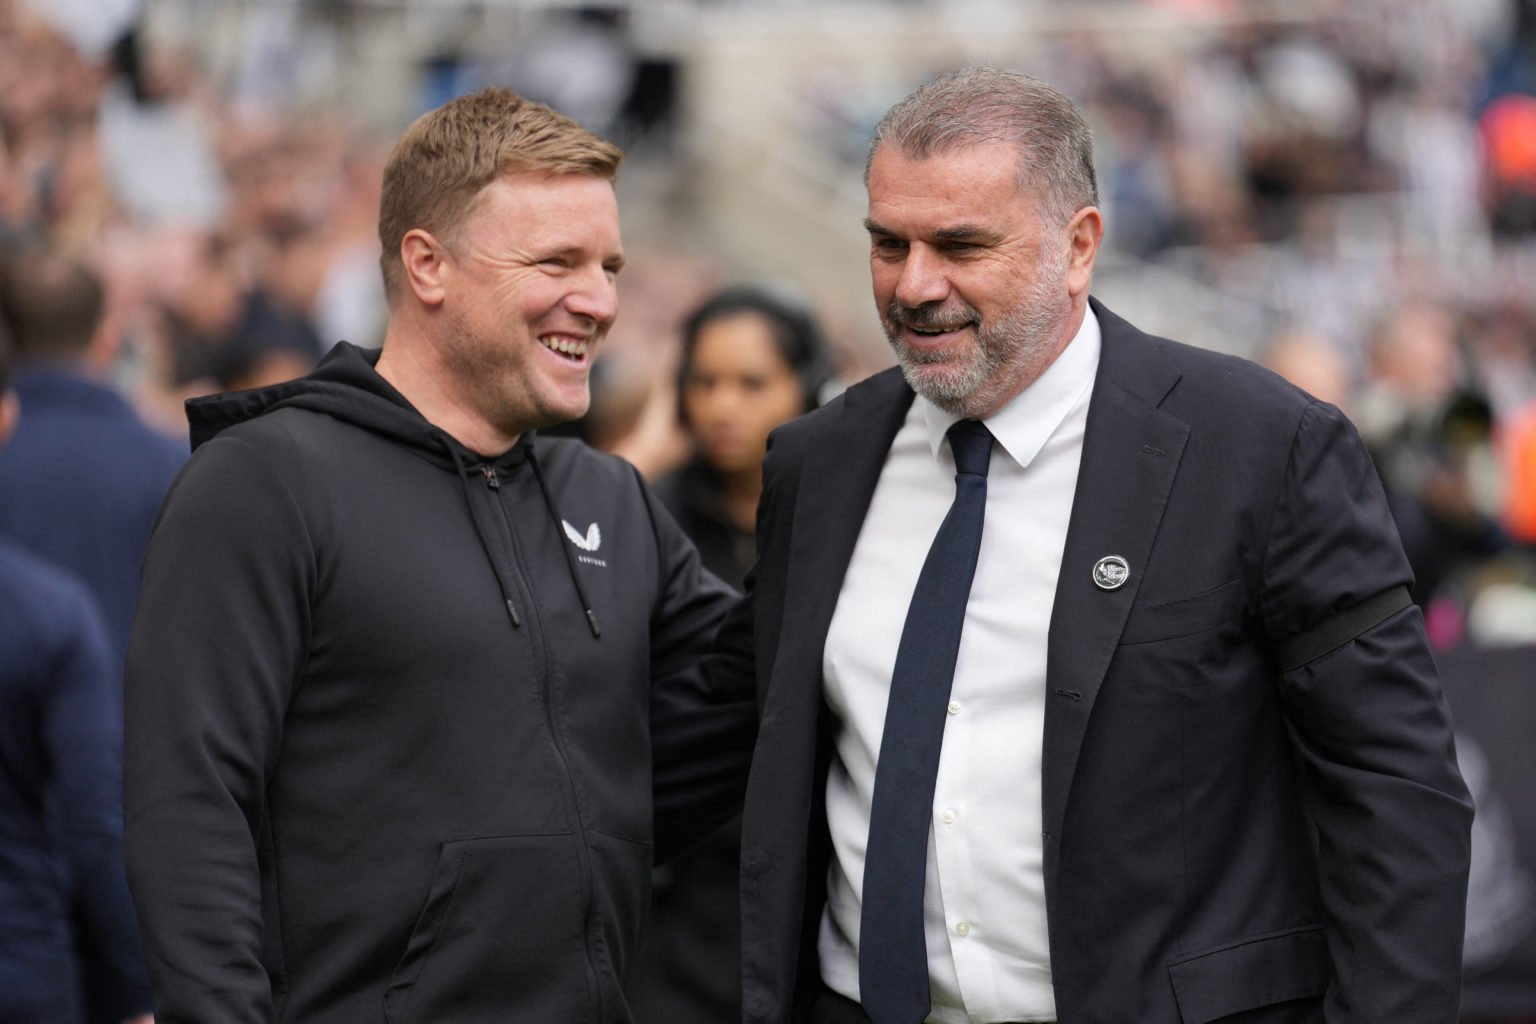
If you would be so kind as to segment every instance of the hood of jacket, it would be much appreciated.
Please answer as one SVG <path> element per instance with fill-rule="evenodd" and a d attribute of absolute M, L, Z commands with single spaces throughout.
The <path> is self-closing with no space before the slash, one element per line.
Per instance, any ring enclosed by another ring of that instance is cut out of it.
<path fill-rule="evenodd" d="M 303 377 L 262 388 L 232 392 L 188 400 L 186 406 L 193 451 L 226 428 L 282 408 L 298 408 L 323 413 L 396 442 L 448 470 L 458 470 L 466 463 L 490 462 L 500 464 L 523 461 L 533 433 L 527 430 L 507 453 L 489 460 L 472 452 L 421 415 L 404 396 L 376 371 L 380 350 L 363 348 L 341 341 L 330 350 L 311 373 Z"/>

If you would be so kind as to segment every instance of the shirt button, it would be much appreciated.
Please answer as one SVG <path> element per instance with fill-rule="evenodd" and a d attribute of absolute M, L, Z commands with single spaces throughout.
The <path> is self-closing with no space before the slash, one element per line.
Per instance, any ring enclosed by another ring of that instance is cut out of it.
<path fill-rule="evenodd" d="M 945 810 L 940 817 L 944 824 L 953 824 L 957 816 L 953 810 Z"/>
<path fill-rule="evenodd" d="M 948 705 L 947 710 L 950 715 L 960 714 L 961 708 L 960 702 L 952 700 Z"/>
<path fill-rule="evenodd" d="M 963 937 L 967 936 L 970 933 L 971 927 L 969 923 L 961 920 L 955 927 L 955 932 L 958 936 Z"/>

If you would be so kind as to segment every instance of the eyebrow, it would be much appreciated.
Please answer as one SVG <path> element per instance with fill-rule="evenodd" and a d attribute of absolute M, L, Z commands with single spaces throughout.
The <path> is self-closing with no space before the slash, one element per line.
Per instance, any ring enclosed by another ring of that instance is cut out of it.
<path fill-rule="evenodd" d="M 934 238 L 938 240 L 965 240 L 981 242 L 995 241 L 999 236 L 994 232 L 978 225 L 962 224 L 952 227 L 942 228 L 934 232 Z"/>
<path fill-rule="evenodd" d="M 999 237 L 995 232 L 975 224 L 961 224 L 936 230 L 932 236 L 937 241 L 953 241 L 962 240 L 983 243 L 992 243 L 997 241 Z M 866 218 L 863 223 L 866 231 L 873 235 L 881 235 L 891 237 L 898 237 L 896 232 L 881 225 L 872 219 Z"/>

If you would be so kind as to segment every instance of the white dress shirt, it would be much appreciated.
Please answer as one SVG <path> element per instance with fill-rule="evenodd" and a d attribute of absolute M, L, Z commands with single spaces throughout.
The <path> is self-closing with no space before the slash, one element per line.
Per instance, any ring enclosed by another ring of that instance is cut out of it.
<path fill-rule="evenodd" d="M 1099 359 L 1100 330 L 1091 310 L 1073 340 L 1040 378 L 986 422 L 994 437 L 980 555 L 967 606 L 938 770 L 927 864 L 925 927 L 933 1006 L 929 1020 L 945 1024 L 1056 1019 L 1045 914 L 1040 780 L 1048 629 L 1079 467 L 1089 401 Z M 956 418 L 918 396 L 892 443 L 849 565 L 827 638 L 823 662 L 825 698 L 840 722 L 827 787 L 827 811 L 834 852 L 818 946 L 823 980 L 832 990 L 857 1001 L 859 927 L 865 855 L 878 752 L 901 631 L 927 551 L 954 498 L 954 461 L 944 433 Z"/>

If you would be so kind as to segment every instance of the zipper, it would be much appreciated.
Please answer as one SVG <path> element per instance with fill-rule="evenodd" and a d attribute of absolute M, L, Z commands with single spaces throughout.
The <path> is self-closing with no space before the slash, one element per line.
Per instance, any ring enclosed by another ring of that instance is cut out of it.
<path fill-rule="evenodd" d="M 539 696 L 547 730 L 556 754 L 568 810 L 576 834 L 583 919 L 583 944 L 590 998 L 595 993 L 599 1020 L 603 1019 L 603 993 L 591 945 L 593 903 L 591 853 L 588 846 L 587 831 L 583 822 L 568 753 L 556 723 L 549 690 L 550 670 L 549 652 L 537 602 L 532 599 L 532 589 L 517 536 L 501 495 L 501 481 L 494 466 L 484 464 L 482 471 L 490 490 L 513 555 L 518 583 L 529 596 L 528 605 L 531 609 L 529 639 L 536 648 L 536 659 L 543 667 L 539 677 Z M 521 625 L 519 617 L 509 597 L 506 603 L 515 627 Z"/>
<path fill-rule="evenodd" d="M 489 488 L 493 491 L 500 492 L 500 481 L 494 467 L 485 464 L 482 468 L 482 473 L 486 480 Z M 510 596 L 504 596 L 504 602 L 514 628 L 520 628 L 522 623 L 515 605 Z M 500 507 L 499 495 L 496 504 Z"/>

